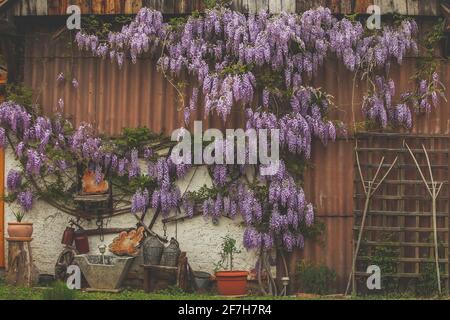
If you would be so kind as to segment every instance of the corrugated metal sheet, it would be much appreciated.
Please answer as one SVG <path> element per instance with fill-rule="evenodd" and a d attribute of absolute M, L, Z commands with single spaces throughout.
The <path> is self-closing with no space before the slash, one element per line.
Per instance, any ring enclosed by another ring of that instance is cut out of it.
<path fill-rule="evenodd" d="M 72 59 L 68 54 L 67 40 L 51 41 L 48 33 L 35 33 L 27 39 L 25 65 L 25 81 L 39 95 L 38 100 L 48 114 L 55 110 L 59 97 L 65 100 L 65 114 L 72 117 L 76 125 L 85 120 L 94 123 L 100 133 L 117 134 L 123 127 L 138 126 L 147 126 L 157 132 L 162 131 L 168 133 L 182 125 L 182 114 L 178 109 L 177 96 L 174 90 L 156 69 L 151 59 L 140 59 L 136 65 L 126 63 L 121 71 L 115 64 L 84 56 L 75 51 Z M 324 244 L 308 242 L 304 250 L 292 254 L 290 266 L 293 271 L 299 257 L 318 263 L 324 263 L 337 271 L 340 288 L 343 288 L 350 269 L 352 252 L 353 200 L 353 156 L 354 140 L 343 140 L 325 147 L 318 143 L 314 145 L 312 166 L 308 171 L 305 178 L 305 187 L 309 200 L 316 205 L 318 215 L 326 224 L 327 229 L 324 239 Z M 352 75 L 342 66 L 330 60 L 314 81 L 335 97 L 335 101 L 338 108 L 332 115 L 348 123 L 352 123 Z M 414 133 L 429 134 L 450 134 L 450 117 L 448 105 L 444 103 L 430 115 L 416 117 L 415 122 Z M 392 75 L 398 85 L 397 92 L 405 90 L 410 84 L 410 79 L 415 71 L 415 59 L 407 59 L 401 71 L 393 69 Z M 362 121 L 360 106 L 364 87 L 357 87 L 355 110 L 355 121 Z M 226 126 L 235 127 L 243 123 L 243 113 L 236 109 Z M 447 88 L 450 87 L 449 75 L 450 63 L 442 63 L 440 70 Z M 203 127 L 224 127 L 217 118 L 208 118 Z M 64 84 L 57 84 L 56 77 L 59 72 L 64 72 L 69 80 Z M 81 85 L 77 91 L 70 86 L 71 77 L 76 77 Z M 200 110 L 197 119 L 202 119 Z"/>
<path fill-rule="evenodd" d="M 240 11 L 253 13 L 262 10 L 267 10 L 273 13 L 278 13 L 282 11 L 291 12 L 301 12 L 319 6 L 327 6 L 336 14 L 365 13 L 369 5 L 374 4 L 380 6 L 382 14 L 395 13 L 406 15 L 425 15 L 434 16 L 438 14 L 439 0 L 398 0 L 394 1 L 378 0 L 286 0 L 233 0 L 232 4 L 233 8 Z M 67 0 L 16 0 L 13 9 L 15 15 L 20 16 L 47 15 L 65 15 L 67 6 L 71 4 L 79 5 L 83 14 L 134 14 L 142 7 L 149 7 L 161 11 L 166 14 L 175 14 L 190 13 L 194 11 L 202 11 L 205 3 L 201 0 L 75 0 L 71 1 Z"/>

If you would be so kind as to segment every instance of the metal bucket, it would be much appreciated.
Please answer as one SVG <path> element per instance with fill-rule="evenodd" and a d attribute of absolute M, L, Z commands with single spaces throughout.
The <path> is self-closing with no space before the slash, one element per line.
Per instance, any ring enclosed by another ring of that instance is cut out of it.
<path fill-rule="evenodd" d="M 144 240 L 142 253 L 143 255 L 144 264 L 147 265 L 159 265 L 160 263 L 164 248 L 164 245 L 157 238 L 153 236 L 149 236 Z"/>
<path fill-rule="evenodd" d="M 198 289 L 208 289 L 208 288 L 211 283 L 210 278 L 211 280 L 211 276 L 209 273 L 200 271 L 194 271 L 193 273 L 195 282 Z"/>

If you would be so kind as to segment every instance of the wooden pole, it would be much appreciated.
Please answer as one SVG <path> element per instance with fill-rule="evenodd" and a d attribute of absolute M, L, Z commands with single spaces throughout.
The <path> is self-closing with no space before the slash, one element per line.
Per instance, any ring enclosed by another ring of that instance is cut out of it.
<path fill-rule="evenodd" d="M 426 158 L 430 176 L 431 183 L 428 183 L 421 169 L 415 156 L 409 146 L 405 141 L 404 144 L 407 148 L 411 156 L 412 157 L 420 175 L 432 199 L 432 218 L 434 241 L 434 254 L 436 270 L 438 291 L 440 295 L 442 293 L 441 282 L 439 262 L 438 241 L 437 228 L 437 217 L 436 202 L 443 185 L 443 182 L 440 183 L 438 188 L 438 183 L 434 181 L 431 164 L 428 153 L 424 145 L 421 146 L 423 150 Z"/>
<path fill-rule="evenodd" d="M 369 208 L 370 200 L 374 194 L 387 177 L 395 165 L 399 157 L 396 157 L 394 161 L 390 166 L 383 177 L 382 177 L 378 183 L 376 183 L 377 179 L 382 167 L 385 158 L 383 157 L 380 162 L 376 172 L 372 180 L 367 182 L 367 187 L 366 182 L 363 176 L 359 159 L 358 151 L 355 149 L 356 158 L 361 181 L 366 198 L 365 203 L 362 219 L 355 251 L 353 255 L 351 272 L 348 280 L 345 295 L 347 295 L 351 284 L 352 284 L 352 293 L 356 295 L 356 282 L 355 278 L 356 266 L 356 261 L 362 239 L 367 213 Z"/>
<path fill-rule="evenodd" d="M 356 281 L 355 277 L 356 261 L 357 255 L 359 251 L 360 245 L 362 238 L 363 230 L 365 226 L 365 223 L 370 201 L 370 194 L 372 187 L 371 183 L 369 181 L 369 185 L 368 185 L 366 197 L 364 210 L 363 212 L 363 216 L 361 224 L 357 242 L 355 250 L 355 253 L 353 257 L 352 266 L 352 293 L 355 294 L 356 292 Z M 349 287 L 349 285 L 347 285 L 346 294 Z"/>

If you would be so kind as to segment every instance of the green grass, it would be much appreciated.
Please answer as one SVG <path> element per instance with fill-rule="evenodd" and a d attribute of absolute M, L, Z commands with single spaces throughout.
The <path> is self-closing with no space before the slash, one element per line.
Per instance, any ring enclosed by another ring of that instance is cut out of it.
<path fill-rule="evenodd" d="M 74 298 L 76 300 L 222 300 L 225 298 L 213 295 L 203 295 L 182 293 L 172 294 L 164 292 L 156 293 L 147 293 L 137 290 L 126 290 L 120 293 L 110 293 L 90 292 L 76 291 Z M 52 288 L 22 288 L 9 286 L 0 281 L 0 300 L 43 300 L 44 298 L 49 296 L 48 292 Z M 270 297 L 251 296 L 244 298 L 251 300 L 289 299 L 296 299 L 289 297 L 284 298 L 276 297 Z"/>
<path fill-rule="evenodd" d="M 137 290 L 127 290 L 120 293 L 109 293 L 89 292 L 75 291 L 74 300 L 223 300 L 223 297 L 212 295 L 205 295 L 191 294 L 176 292 L 172 292 L 168 290 L 157 293 L 147 293 Z M 14 287 L 6 285 L 2 279 L 0 279 L 0 300 L 42 300 L 50 295 L 46 291 L 53 289 L 47 288 L 24 288 Z M 415 296 L 406 294 L 401 295 L 382 295 L 360 296 L 348 298 L 354 300 L 406 300 L 417 299 Z M 244 300 L 311 300 L 311 298 L 282 297 L 249 296 L 241 299 Z M 324 296 L 319 298 L 312 298 L 315 300 L 322 300 L 345 299 Z M 432 299 L 448 299 L 448 297 L 436 297 Z"/>

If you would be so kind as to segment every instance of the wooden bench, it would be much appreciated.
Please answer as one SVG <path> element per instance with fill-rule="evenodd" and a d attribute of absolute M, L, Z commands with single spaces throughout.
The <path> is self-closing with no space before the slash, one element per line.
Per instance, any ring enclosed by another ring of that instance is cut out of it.
<path fill-rule="evenodd" d="M 159 265 L 143 265 L 144 271 L 144 292 L 150 292 L 154 291 L 157 283 L 162 277 L 164 275 L 171 277 L 174 281 L 176 286 L 185 291 L 189 290 L 189 277 L 190 269 L 187 257 L 186 252 L 182 252 L 178 260 L 178 264 L 176 267 L 172 267 Z"/>

